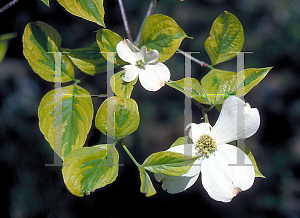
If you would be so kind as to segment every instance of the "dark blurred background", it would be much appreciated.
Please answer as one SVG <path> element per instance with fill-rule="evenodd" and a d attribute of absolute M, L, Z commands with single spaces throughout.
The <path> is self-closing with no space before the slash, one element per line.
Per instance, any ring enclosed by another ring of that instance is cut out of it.
<path fill-rule="evenodd" d="M 6 57 L 0 65 L 0 133 L 1 217 L 17 218 L 22 217 L 116 217 L 172 216 L 225 217 L 288 217 L 295 218 L 300 217 L 300 54 L 300 0 L 240 0 L 236 1 L 222 0 L 160 0 L 155 12 L 172 17 L 185 32 L 194 39 L 185 39 L 180 48 L 186 51 L 202 51 L 192 56 L 209 63 L 209 59 L 204 50 L 204 43 L 213 22 L 224 10 L 231 12 L 240 20 L 244 28 L 245 40 L 243 51 L 252 51 L 254 54 L 245 54 L 245 68 L 274 66 L 265 79 L 246 96 L 246 101 L 260 110 L 261 125 L 257 133 L 246 141 L 246 145 L 250 148 L 265 179 L 257 178 L 252 188 L 240 194 L 229 203 L 222 203 L 212 200 L 203 188 L 200 179 L 187 191 L 174 195 L 167 194 L 153 178 L 153 174 L 149 172 L 157 192 L 155 196 L 147 198 L 139 192 L 140 184 L 138 171 L 121 147 L 117 146 L 120 156 L 120 163 L 119 176 L 115 182 L 83 198 L 76 197 L 69 193 L 63 182 L 60 167 L 48 167 L 44 165 L 53 163 L 53 151 L 39 130 L 37 112 L 40 100 L 49 91 L 54 88 L 54 84 L 46 82 L 32 71 L 22 52 L 22 37 L 24 29 L 28 22 L 43 21 L 55 28 L 62 36 L 62 47 L 69 48 L 85 47 L 95 42 L 96 30 L 100 28 L 95 24 L 67 13 L 56 1 L 50 0 L 50 9 L 39 0 L 21 0 L 17 4 L 0 15 L 0 35 L 10 32 L 15 32 L 19 35 L 10 41 Z M 143 162 L 151 153 L 167 149 L 176 139 L 184 135 L 184 95 L 169 87 L 165 87 L 157 92 L 147 92 L 138 82 L 132 95 L 139 105 L 141 121 L 138 131 L 124 139 L 128 147 L 139 163 Z M 150 1 L 123 0 L 133 37 L 136 37 Z M 117 0 L 106 0 L 104 4 L 106 12 L 105 21 L 107 28 L 116 32 L 124 38 L 126 37 Z M 92 94 L 102 94 L 106 92 L 106 74 L 100 74 L 95 76 L 86 76 L 81 85 Z M 176 53 L 172 58 L 165 63 L 171 71 L 171 80 L 184 78 L 184 57 Z M 96 130 L 93 124 L 85 146 L 90 146 L 105 142 L 106 138 Z M 192 62 L 192 76 L 200 80 L 209 71 Z M 232 60 L 218 66 L 223 69 L 236 71 L 236 61 Z M 201 113 L 197 105 L 193 105 L 193 122 L 200 123 Z M 93 98 L 95 114 L 104 98 Z M 213 125 L 219 113 L 214 110 L 208 114 Z M 76 73 L 77 78 L 85 77 L 78 69 Z M 4 6 L 10 0 L 1 0 L 0 7 Z"/>

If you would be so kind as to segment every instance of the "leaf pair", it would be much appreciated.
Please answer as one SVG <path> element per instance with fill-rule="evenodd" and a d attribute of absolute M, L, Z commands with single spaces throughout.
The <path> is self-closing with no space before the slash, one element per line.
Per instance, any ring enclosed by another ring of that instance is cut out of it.
<path fill-rule="evenodd" d="M 221 105 L 229 95 L 236 95 L 240 97 L 246 94 L 265 77 L 272 68 L 271 67 L 263 68 L 252 68 L 241 71 L 237 73 L 218 69 L 212 67 L 208 74 L 205 75 L 201 80 L 201 84 L 204 89 L 210 98 L 211 104 L 216 105 Z M 232 59 L 237 56 L 243 47 L 244 39 L 243 27 L 239 20 L 232 14 L 226 11 L 216 19 L 211 27 L 210 34 L 204 45 L 206 51 L 210 58 L 212 65 L 213 66 Z"/>
<path fill-rule="evenodd" d="M 173 88 L 174 88 L 185 94 L 186 96 L 190 97 L 203 104 L 214 105 L 219 105 L 223 103 L 230 95 L 235 95 L 239 97 L 245 95 L 265 77 L 272 68 L 271 66 L 266 68 L 252 68 L 246 69 L 237 73 L 228 71 L 225 71 L 213 68 L 210 72 L 203 77 L 201 81 L 202 86 L 197 79 L 188 77 L 177 81 L 167 82 L 166 84 Z"/>
<path fill-rule="evenodd" d="M 140 172 L 141 186 L 140 191 L 146 195 L 147 198 L 155 194 L 156 192 L 152 184 L 151 180 L 149 176 L 145 170 L 155 173 L 162 174 L 170 176 L 180 176 L 188 172 L 194 162 L 196 161 L 197 157 L 187 156 L 182 154 L 169 151 L 163 151 L 151 154 L 144 162 L 143 164 L 138 166 L 139 172 Z"/>
<path fill-rule="evenodd" d="M 179 153 L 168 151 L 163 151 L 154 153 L 147 157 L 143 164 L 138 166 L 140 174 L 141 183 L 141 187 L 140 191 L 148 197 L 154 195 L 156 192 L 148 175 L 145 170 L 147 170 L 153 173 L 163 174 L 169 176 L 180 176 L 188 172 L 193 164 L 197 159 L 199 157 L 190 156 Z M 184 144 L 184 142 L 181 143 Z"/>
<path fill-rule="evenodd" d="M 54 28 L 47 24 L 39 21 L 31 23 L 29 23 L 25 28 L 23 36 L 23 52 L 25 57 L 34 71 L 36 73 L 45 80 L 53 83 L 55 79 L 55 62 L 59 56 L 61 59 L 61 81 L 62 83 L 74 80 L 74 68 L 73 64 L 75 65 L 83 72 L 90 75 L 94 75 L 98 73 L 106 72 L 107 68 L 107 61 L 100 52 L 99 47 L 96 42 L 86 48 L 71 49 L 61 48 L 61 42 L 62 40 L 60 35 Z"/>
<path fill-rule="evenodd" d="M 206 92 L 212 94 L 208 94 L 208 95 L 212 104 L 217 105 L 221 104 L 231 95 L 235 95 L 239 97 L 245 95 L 265 77 L 272 68 L 271 66 L 266 68 L 252 68 L 246 69 L 237 73 L 228 71 L 225 71 L 213 68 L 212 70 L 201 79 L 201 83 Z"/>
<path fill-rule="evenodd" d="M 201 84 L 195 78 L 185 78 L 177 81 L 169 82 L 166 84 L 180 91 L 186 95 L 193 98 L 202 104 L 215 105 L 220 105 L 231 95 L 236 95 L 240 97 L 246 94 L 265 77 L 272 67 L 262 68 L 250 68 L 237 73 L 214 68 L 213 66 L 236 57 L 243 47 L 244 40 L 243 27 L 237 18 L 232 14 L 226 11 L 216 19 L 213 24 L 208 38 L 205 43 L 205 49 L 209 56 L 212 63 L 211 69 L 201 80 Z"/>

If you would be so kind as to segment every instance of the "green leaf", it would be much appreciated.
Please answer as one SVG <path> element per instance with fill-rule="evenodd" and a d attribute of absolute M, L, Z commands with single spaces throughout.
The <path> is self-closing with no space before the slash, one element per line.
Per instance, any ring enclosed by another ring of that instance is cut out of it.
<path fill-rule="evenodd" d="M 265 178 L 267 177 L 263 176 L 259 170 L 256 162 L 253 155 L 250 150 L 246 145 L 245 147 L 245 152 L 246 154 L 249 158 L 254 166 L 255 173 L 255 177 L 260 177 Z"/>
<path fill-rule="evenodd" d="M 236 75 L 233 75 L 226 77 L 221 83 L 218 88 L 217 94 L 214 105 L 219 105 L 223 103 L 230 95 L 236 95 Z"/>
<path fill-rule="evenodd" d="M 0 35 L 0 63 L 2 62 L 5 56 L 7 49 L 9 39 L 10 40 L 16 37 L 17 35 L 17 33 L 8 33 L 6 34 Z"/>
<path fill-rule="evenodd" d="M 55 90 L 48 92 L 42 99 L 38 108 L 39 126 L 41 131 L 56 153 L 63 159 L 73 150 L 83 147 L 88 133 L 91 127 L 94 112 L 91 97 L 89 92 L 77 85 L 70 85 L 62 88 L 61 95 L 61 100 L 55 100 Z M 59 117 L 55 118 L 55 108 L 61 111 Z M 57 120 L 61 117 L 61 121 Z"/>
<path fill-rule="evenodd" d="M 138 107 L 135 101 L 129 98 L 123 99 L 119 97 L 115 96 L 116 97 L 111 97 L 105 100 L 101 105 L 96 115 L 95 122 L 96 127 L 104 134 L 116 140 L 119 140 L 132 133 L 138 128 L 140 119 L 139 114 Z"/>
<path fill-rule="evenodd" d="M 119 156 L 117 151 L 113 145 L 96 145 L 98 146 L 80 148 L 71 152 L 71 153 L 67 155 L 63 163 L 62 173 L 64 181 L 69 191 L 73 194 L 80 197 L 91 194 L 89 193 L 94 191 L 109 184 L 110 184 L 116 180 L 118 173 L 118 168 Z M 108 163 L 110 159 L 111 163 Z"/>
<path fill-rule="evenodd" d="M 124 71 L 121 71 L 113 75 L 110 80 L 110 86 L 113 87 L 113 90 L 115 94 L 121 98 L 130 98 L 131 94 L 135 84 L 136 84 L 138 77 L 136 77 L 133 81 L 129 82 L 125 82 L 122 78 L 123 74 L 124 76 Z"/>
<path fill-rule="evenodd" d="M 101 26 L 105 27 L 104 20 L 104 15 L 105 13 L 103 4 L 103 0 L 57 0 L 68 12 L 74 15 L 90 21 L 96 23 Z"/>
<path fill-rule="evenodd" d="M 98 73 L 107 72 L 107 62 L 100 52 L 100 50 L 98 45 L 95 41 L 91 46 L 85 48 L 71 49 L 65 48 L 61 48 L 61 50 L 65 52 L 70 52 L 66 54 L 77 67 L 83 72 L 90 75 L 94 75 Z"/>
<path fill-rule="evenodd" d="M 163 62 L 167 60 L 176 52 L 180 45 L 182 41 L 185 37 L 189 37 L 185 33 L 177 24 L 173 19 L 167 16 L 160 14 L 155 14 L 147 17 L 143 25 L 140 39 L 139 46 L 145 46 L 149 49 L 156 50 L 159 52 L 159 57 L 158 62 Z"/>
<path fill-rule="evenodd" d="M 240 22 L 234 15 L 226 11 L 218 17 L 214 22 L 210 31 L 210 35 L 205 42 L 204 46 L 206 51 L 209 56 L 212 63 L 212 66 L 229 60 L 237 56 L 238 52 L 240 52 L 243 46 L 244 40 L 244 36 L 242 24 Z"/>
<path fill-rule="evenodd" d="M 15 32 L 11 32 L 13 33 L 9 33 L 0 35 L 0 41 L 8 41 L 16 37 L 17 35 L 17 33 Z"/>
<path fill-rule="evenodd" d="M 268 67 L 264 68 L 252 68 L 246 69 L 243 71 L 238 72 L 238 78 L 244 78 L 244 81 L 242 81 L 237 84 L 238 90 L 237 92 L 240 93 L 239 89 L 245 89 L 240 92 L 245 94 L 246 94 L 263 79 L 273 67 Z"/>
<path fill-rule="evenodd" d="M 61 38 L 58 32 L 54 28 L 43 22 L 38 21 L 36 22 L 27 24 L 24 31 L 23 40 L 23 53 L 35 73 L 36 73 L 45 80 L 51 82 L 55 82 L 55 60 L 56 60 L 54 52 L 60 52 L 59 47 L 60 49 L 61 43 Z M 66 55 L 62 54 L 61 57 L 61 82 L 68 82 L 74 79 L 74 67 L 72 63 Z M 51 52 L 53 53 L 46 53 Z"/>
<path fill-rule="evenodd" d="M 43 3 L 49 7 L 50 7 L 49 0 L 41 0 Z"/>
<path fill-rule="evenodd" d="M 145 169 L 150 171 L 150 172 L 162 174 L 170 176 L 180 176 L 188 172 L 192 165 L 198 157 L 189 156 L 179 153 L 177 153 L 169 151 L 162 151 L 160 152 L 154 153 L 152 154 L 148 157 L 146 159 L 142 165 Z"/>
<path fill-rule="evenodd" d="M 222 81 L 227 77 L 232 75 L 236 75 L 236 73 L 234 72 L 226 71 L 213 68 L 201 79 L 201 84 L 209 97 L 213 105 L 214 103 L 215 105 L 215 101 L 218 89 Z"/>
<path fill-rule="evenodd" d="M 259 177 L 266 178 L 266 177 L 262 175 L 257 166 L 257 164 L 255 160 L 253 155 L 248 147 L 245 144 L 244 151 L 245 153 L 249 158 L 254 166 L 255 173 L 255 177 Z M 231 142 L 227 143 L 234 146 L 237 146 L 237 141 L 233 141 Z"/>
<path fill-rule="evenodd" d="M 170 147 L 170 148 L 173 147 L 180 145 L 191 144 L 193 144 L 192 140 L 188 137 L 190 136 L 184 136 L 186 137 L 181 137 L 176 140 Z"/>
<path fill-rule="evenodd" d="M 156 191 L 153 185 L 149 176 L 145 170 L 142 166 L 139 166 L 138 168 L 139 170 L 141 183 L 140 192 L 145 194 L 146 197 L 148 197 L 152 196 L 156 194 Z"/>
<path fill-rule="evenodd" d="M 127 63 L 125 62 L 117 56 L 117 54 L 116 47 L 119 42 L 122 41 L 122 37 L 121 37 L 116 33 L 110 30 L 106 29 L 101 29 L 99 30 L 98 30 L 96 35 L 97 43 L 100 48 L 100 52 L 101 51 L 104 58 L 107 59 L 107 53 L 109 52 L 113 52 L 114 54 L 114 63 L 118 65 L 123 65 Z"/>
<path fill-rule="evenodd" d="M 198 80 L 194 78 L 187 77 L 177 81 L 169 82 L 165 83 L 171 87 L 176 89 L 188 96 L 196 100 L 201 103 L 206 104 L 211 104 L 210 98 L 209 97 L 203 88 L 200 84 Z"/>
<path fill-rule="evenodd" d="M 250 68 L 239 72 L 237 73 L 239 74 L 226 77 L 221 83 L 218 89 L 215 104 L 221 104 L 226 100 L 229 95 L 236 95 L 239 97 L 245 95 L 264 78 L 272 68 L 273 67 L 268 67 L 266 68 Z M 238 87 L 238 91 L 237 92 L 236 87 Z M 237 79 L 238 77 L 238 81 L 237 83 Z"/>

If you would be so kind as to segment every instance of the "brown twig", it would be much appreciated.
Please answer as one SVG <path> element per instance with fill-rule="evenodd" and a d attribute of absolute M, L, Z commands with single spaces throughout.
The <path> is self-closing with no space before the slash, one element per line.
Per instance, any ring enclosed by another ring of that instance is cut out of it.
<path fill-rule="evenodd" d="M 14 0 L 4 6 L 0 9 L 0 14 L 8 9 L 14 5 L 18 2 L 20 1 L 18 0 Z"/>
<path fill-rule="evenodd" d="M 125 11 L 122 0 L 118 0 L 120 9 L 121 11 L 123 21 L 125 29 L 125 30 L 127 34 L 128 39 L 132 42 L 132 38 L 130 29 L 128 23 L 127 18 L 125 12 Z"/>
<path fill-rule="evenodd" d="M 155 8 L 157 4 L 157 0 L 151 0 L 151 1 L 148 8 L 146 15 L 141 26 L 137 37 L 135 41 L 137 44 L 140 39 L 142 28 L 145 21 L 147 17 L 153 14 L 155 10 Z"/>
<path fill-rule="evenodd" d="M 185 52 L 180 49 L 177 49 L 177 52 L 182 54 L 183 56 L 187 57 L 193 61 L 198 64 L 202 67 L 206 67 L 211 68 L 211 66 L 206 63 L 195 58 Z"/>

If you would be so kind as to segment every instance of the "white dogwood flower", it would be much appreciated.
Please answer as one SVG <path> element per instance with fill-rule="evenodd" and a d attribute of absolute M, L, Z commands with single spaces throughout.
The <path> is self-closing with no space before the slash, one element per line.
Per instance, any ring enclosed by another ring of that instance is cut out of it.
<path fill-rule="evenodd" d="M 249 104 L 234 96 L 230 96 L 224 101 L 220 115 L 217 121 L 213 127 L 207 123 L 196 124 L 191 122 L 186 128 L 190 127 L 189 136 L 192 140 L 194 144 L 178 145 L 167 150 L 169 151 L 196 156 L 200 155 L 188 172 L 179 177 L 173 176 L 168 176 L 160 174 L 155 174 L 156 181 L 162 182 L 162 188 L 172 194 L 181 192 L 192 186 L 196 182 L 201 170 L 201 177 L 203 186 L 211 198 L 218 201 L 229 202 L 240 192 L 249 189 L 253 184 L 255 177 L 254 167 L 246 154 L 236 146 L 225 144 L 235 140 L 247 138 L 251 136 L 258 130 L 260 123 L 259 111 L 255 108 L 251 108 Z M 237 160 L 239 157 L 242 163 L 238 164 Z M 238 124 L 240 121 L 242 125 Z"/>
<path fill-rule="evenodd" d="M 140 50 L 132 45 L 131 41 L 125 39 L 117 44 L 116 49 L 118 54 L 121 59 L 131 64 L 123 67 L 125 72 L 122 78 L 125 82 L 130 82 L 134 80 L 138 75 L 141 84 L 146 90 L 151 91 L 156 91 L 160 89 L 170 78 L 170 72 L 167 66 L 160 62 L 156 62 L 159 57 L 159 53 L 157 50 L 147 51 L 146 46 L 142 46 Z"/>

